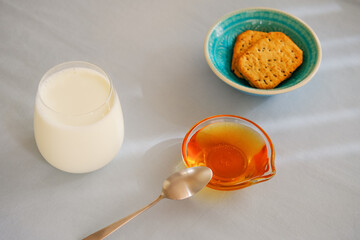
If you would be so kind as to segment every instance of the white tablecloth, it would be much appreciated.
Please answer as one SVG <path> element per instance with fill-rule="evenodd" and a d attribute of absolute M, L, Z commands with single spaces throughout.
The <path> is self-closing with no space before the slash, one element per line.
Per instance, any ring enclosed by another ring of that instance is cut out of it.
<path fill-rule="evenodd" d="M 219 114 L 234 114 L 253 120 L 268 132 L 275 146 L 277 175 L 269 181 L 237 191 L 225 192 L 205 189 L 193 198 L 181 201 L 164 200 L 147 212 L 141 215 L 112 235 L 108 239 L 281 239 L 360 239 L 360 233 L 360 29 L 360 4 L 358 0 L 311 0 L 241 1 L 237 0 L 179 1 L 107 1 L 22 1 L 0 0 L 0 239 L 17 240 L 79 239 L 129 214 L 154 200 L 160 192 L 163 180 L 174 171 L 183 167 L 181 156 L 181 140 L 191 126 L 204 118 Z M 43 74 L 52 66 L 69 60 L 83 60 L 99 65 L 111 76 L 121 101 L 125 122 L 125 140 L 121 150 L 113 161 L 101 170 L 87 174 L 68 174 L 53 168 L 42 158 L 35 145 L 32 122 L 34 102 L 37 86 Z M 238 9 L 257 6 L 276 8 L 291 13 L 305 21 L 317 34 L 322 44 L 323 58 L 320 69 L 310 83 L 293 92 L 269 97 L 247 95 L 227 85 L 215 76 L 206 63 L 203 52 L 203 42 L 209 27 L 222 15 Z"/>

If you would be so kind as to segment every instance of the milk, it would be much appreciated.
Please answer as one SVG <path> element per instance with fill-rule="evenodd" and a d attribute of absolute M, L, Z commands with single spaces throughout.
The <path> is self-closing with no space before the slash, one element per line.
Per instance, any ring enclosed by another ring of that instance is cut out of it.
<path fill-rule="evenodd" d="M 34 127 L 35 139 L 40 152 L 45 159 L 52 165 L 57 168 L 66 172 L 79 173 L 91 172 L 104 166 L 114 158 L 122 145 L 124 134 L 123 116 L 118 96 L 109 79 L 103 71 L 92 64 L 72 62 L 63 64 L 48 72 L 40 83 L 36 99 L 34 115 Z"/>

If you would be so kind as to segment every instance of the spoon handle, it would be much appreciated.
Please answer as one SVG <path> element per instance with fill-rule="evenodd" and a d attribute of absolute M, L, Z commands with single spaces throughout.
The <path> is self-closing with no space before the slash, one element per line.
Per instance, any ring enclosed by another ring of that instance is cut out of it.
<path fill-rule="evenodd" d="M 83 239 L 84 240 L 99 240 L 103 239 L 134 218 L 140 214 L 154 205 L 162 199 L 165 198 L 161 194 L 158 198 L 151 203 L 139 210 L 127 216 L 98 231 L 94 233 Z"/>

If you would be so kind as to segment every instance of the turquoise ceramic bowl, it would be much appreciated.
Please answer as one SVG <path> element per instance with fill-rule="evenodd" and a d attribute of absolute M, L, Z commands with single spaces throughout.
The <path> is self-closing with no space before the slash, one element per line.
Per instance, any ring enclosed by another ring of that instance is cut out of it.
<path fill-rule="evenodd" d="M 210 29 L 206 37 L 204 47 L 205 57 L 212 71 L 223 81 L 236 89 L 249 93 L 259 95 L 273 95 L 288 92 L 296 89 L 308 83 L 317 71 L 320 65 L 322 53 L 320 43 L 315 33 L 308 25 L 298 18 L 279 10 L 266 8 L 250 8 L 229 13 L 218 20 Z M 237 35 L 247 30 L 254 30 L 268 32 L 274 31 L 283 32 L 295 42 L 303 51 L 303 64 L 293 73 L 291 77 L 283 82 L 273 89 L 258 89 L 250 86 L 247 81 L 239 78 L 233 74 L 230 68 L 231 64 L 233 48 Z"/>

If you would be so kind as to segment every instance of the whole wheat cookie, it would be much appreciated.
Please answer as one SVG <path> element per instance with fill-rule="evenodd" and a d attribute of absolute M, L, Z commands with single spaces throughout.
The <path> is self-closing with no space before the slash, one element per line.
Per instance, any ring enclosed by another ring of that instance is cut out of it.
<path fill-rule="evenodd" d="M 258 31 L 247 30 L 237 36 L 233 51 L 232 62 L 231 69 L 234 73 L 236 75 L 241 78 L 244 78 L 238 70 L 237 71 L 236 65 L 240 56 L 251 46 L 259 40 L 267 35 L 267 33 Z"/>
<path fill-rule="evenodd" d="M 290 77 L 293 71 L 300 66 L 303 60 L 303 52 L 292 40 L 283 33 L 279 32 L 270 32 L 263 38 L 259 40 L 252 46 L 247 49 L 239 58 L 235 67 L 245 78 L 251 86 L 262 89 L 271 89 L 275 87 L 283 81 Z"/>

